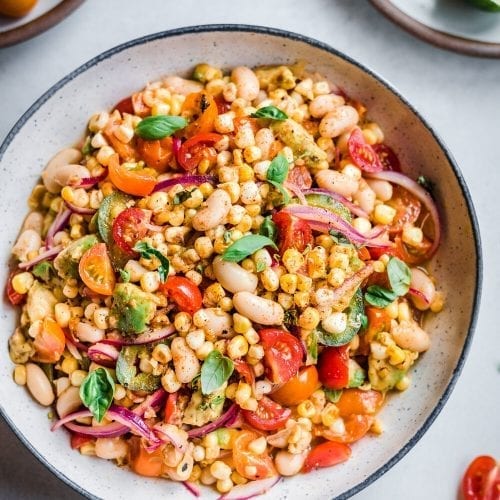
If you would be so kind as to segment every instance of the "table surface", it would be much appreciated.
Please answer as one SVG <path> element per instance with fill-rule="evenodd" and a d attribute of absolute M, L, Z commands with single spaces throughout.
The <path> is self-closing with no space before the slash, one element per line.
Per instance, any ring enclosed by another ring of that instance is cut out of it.
<path fill-rule="evenodd" d="M 471 459 L 478 454 L 491 454 L 500 459 L 500 394 L 498 387 L 500 376 L 500 347 L 494 304 L 499 287 L 500 265 L 500 234 L 495 206 L 500 188 L 497 141 L 500 130 L 500 61 L 474 58 L 441 50 L 414 38 L 381 16 L 366 0 L 255 0 L 237 3 L 229 0 L 196 1 L 150 0 L 139 4 L 132 0 L 88 0 L 64 21 L 47 32 L 29 41 L 0 51 L 0 94 L 2 98 L 1 141 L 25 110 L 48 88 L 71 71 L 97 54 L 120 43 L 146 34 L 183 26 L 213 23 L 240 23 L 272 26 L 308 35 L 327 43 L 371 68 L 398 88 L 435 128 L 453 152 L 472 194 L 481 229 L 485 270 L 481 312 L 471 350 L 463 371 L 447 404 L 430 429 L 411 451 L 385 475 L 356 496 L 356 500 L 401 498 L 410 499 L 455 499 L 460 476 Z M 23 446 L 0 418 L 0 498 L 43 498 L 76 499 L 81 497 L 51 474 Z"/>

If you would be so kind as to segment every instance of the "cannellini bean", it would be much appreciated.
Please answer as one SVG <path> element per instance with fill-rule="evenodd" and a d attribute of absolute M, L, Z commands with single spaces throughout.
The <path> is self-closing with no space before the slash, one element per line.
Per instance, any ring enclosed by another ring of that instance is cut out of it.
<path fill-rule="evenodd" d="M 370 214 L 373 212 L 375 205 L 376 195 L 374 191 L 370 187 L 366 181 L 362 179 L 359 183 L 359 188 L 357 192 L 353 196 L 353 198 L 366 213 Z"/>
<path fill-rule="evenodd" d="M 303 466 L 308 452 L 304 452 L 299 454 L 293 454 L 286 451 L 281 450 L 276 454 L 275 461 L 275 465 L 277 470 L 280 475 L 285 476 L 292 476 L 299 473 Z"/>
<path fill-rule="evenodd" d="M 95 444 L 95 453 L 99 458 L 111 460 L 117 459 L 125 457 L 128 453 L 128 447 L 126 443 L 123 439 L 119 438 L 97 438 Z"/>
<path fill-rule="evenodd" d="M 180 383 L 188 383 L 192 381 L 195 376 L 199 373 L 200 368 L 199 361 L 194 353 L 187 344 L 185 339 L 181 337 L 177 337 L 172 341 L 171 350 L 176 376 Z"/>
<path fill-rule="evenodd" d="M 27 380 L 27 386 L 29 391 L 38 403 L 44 406 L 50 406 L 54 400 L 54 392 L 51 384 L 45 373 L 43 371 L 38 365 L 31 363 L 26 364 Z"/>
<path fill-rule="evenodd" d="M 19 236 L 16 243 L 12 249 L 12 254 L 16 256 L 20 261 L 26 261 L 27 257 L 30 252 L 38 251 L 40 249 L 42 242 L 41 237 L 39 233 L 33 229 L 25 229 Z"/>
<path fill-rule="evenodd" d="M 77 324 L 75 333 L 79 340 L 84 342 L 95 343 L 100 341 L 104 339 L 105 334 L 104 330 L 96 327 L 88 323 L 82 321 Z"/>
<path fill-rule="evenodd" d="M 358 191 L 359 184 L 357 180 L 340 172 L 333 170 L 322 170 L 316 174 L 315 178 L 319 187 L 338 193 L 347 198 L 349 198 Z"/>
<path fill-rule="evenodd" d="M 69 386 L 58 398 L 56 404 L 56 411 L 60 418 L 62 418 L 67 415 L 77 410 L 82 404 L 79 393 L 79 387 Z"/>
<path fill-rule="evenodd" d="M 392 184 L 383 180 L 379 180 L 371 179 L 367 181 L 369 186 L 375 193 L 378 199 L 385 202 L 391 199 L 393 194 L 393 189 Z"/>
<path fill-rule="evenodd" d="M 425 310 L 429 308 L 435 297 L 436 293 L 435 285 L 427 274 L 419 268 L 411 268 L 411 275 L 410 288 L 418 291 L 428 300 L 424 300 L 416 295 L 411 295 L 411 300 L 415 307 L 420 310 Z"/>
<path fill-rule="evenodd" d="M 233 297 L 233 303 L 236 310 L 241 314 L 245 316 L 252 321 L 264 325 L 279 325 L 283 323 L 284 317 L 284 311 L 280 304 L 270 300 L 262 298 L 247 291 L 235 293 Z"/>
<path fill-rule="evenodd" d="M 195 81 L 181 78 L 177 76 L 167 76 L 164 80 L 165 86 L 173 93 L 185 95 L 196 92 L 200 92 L 203 88 L 203 84 Z"/>
<path fill-rule="evenodd" d="M 60 168 L 66 165 L 73 164 L 78 164 L 82 158 L 82 154 L 78 149 L 72 148 L 66 148 L 57 153 L 48 163 L 45 169 L 42 173 L 42 180 L 47 190 L 52 193 L 57 193 L 61 190 L 61 186 L 55 181 L 54 177 L 57 171 Z"/>
<path fill-rule="evenodd" d="M 206 231 L 214 228 L 222 223 L 228 214 L 231 208 L 231 199 L 228 193 L 222 189 L 216 189 L 209 197 L 206 201 L 206 207 L 198 211 L 192 220 L 193 228 L 198 231 Z"/>
<path fill-rule="evenodd" d="M 212 336 L 218 336 L 226 334 L 230 332 L 233 324 L 232 316 L 228 313 L 219 308 L 207 308 L 201 310 L 196 313 L 195 324 L 199 327 L 204 329 L 206 333 Z"/>
<path fill-rule="evenodd" d="M 357 123 L 359 119 L 358 113 L 354 107 L 345 105 L 342 105 L 327 113 L 322 119 L 319 126 L 319 132 L 321 136 L 333 138 L 351 130 Z"/>
<path fill-rule="evenodd" d="M 237 263 L 225 261 L 220 257 L 215 257 L 213 264 L 213 268 L 214 274 L 218 282 L 227 290 L 233 293 L 244 291 L 255 292 L 258 284 L 258 277 L 254 274 L 246 270 Z"/>
<path fill-rule="evenodd" d="M 69 184 L 71 180 L 85 178 L 90 176 L 89 170 L 84 166 L 76 164 L 69 164 L 58 168 L 55 172 L 53 176 L 53 180 L 59 187 L 56 192 L 60 192 L 61 188 Z"/>
<path fill-rule="evenodd" d="M 194 462 L 192 451 L 194 447 L 194 443 L 190 443 L 186 452 L 176 467 L 165 467 L 164 469 L 169 478 L 176 481 L 186 481 L 190 477 L 193 470 Z"/>
<path fill-rule="evenodd" d="M 250 68 L 243 66 L 235 67 L 231 74 L 231 80 L 235 83 L 237 90 L 237 97 L 242 98 L 248 101 L 252 101 L 258 97 L 260 87 L 258 79 L 254 72 Z"/>
<path fill-rule="evenodd" d="M 430 339 L 428 334 L 413 320 L 403 320 L 398 323 L 394 322 L 391 328 L 391 333 L 398 346 L 402 348 L 417 352 L 423 352 L 429 349 L 430 345 Z"/>
<path fill-rule="evenodd" d="M 343 105 L 345 102 L 344 98 L 338 95 L 334 94 L 329 94 L 325 95 L 321 95 L 314 98 L 309 105 L 309 110 L 311 115 L 315 118 L 322 118 L 328 113 L 332 111 L 339 106 Z"/>
<path fill-rule="evenodd" d="M 22 231 L 29 230 L 33 230 L 40 234 L 42 233 L 44 219 L 43 215 L 39 212 L 34 211 L 29 214 L 26 218 L 24 222 L 22 227 Z"/>

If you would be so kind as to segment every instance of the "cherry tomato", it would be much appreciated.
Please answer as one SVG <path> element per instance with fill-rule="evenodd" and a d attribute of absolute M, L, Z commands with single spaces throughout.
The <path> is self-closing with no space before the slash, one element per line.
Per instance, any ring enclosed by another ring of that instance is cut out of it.
<path fill-rule="evenodd" d="M 191 123 L 183 131 L 188 138 L 198 134 L 204 134 L 212 131 L 214 127 L 214 122 L 218 115 L 218 109 L 217 104 L 212 96 L 205 91 L 188 94 L 182 106 L 182 116 L 188 115 L 191 119 Z"/>
<path fill-rule="evenodd" d="M 134 114 L 134 111 L 132 99 L 130 96 L 123 99 L 119 102 L 116 104 L 114 109 L 119 111 L 122 116 L 124 113 L 133 114 Z"/>
<path fill-rule="evenodd" d="M 71 432 L 70 440 L 71 448 L 74 449 L 78 449 L 82 447 L 84 445 L 94 440 L 90 437 L 86 435 Z"/>
<path fill-rule="evenodd" d="M 291 414 L 291 410 L 288 408 L 284 408 L 279 404 L 265 396 L 263 396 L 258 402 L 258 406 L 256 411 L 242 410 L 243 417 L 250 425 L 259 430 L 269 431 L 278 429 L 283 427 Z"/>
<path fill-rule="evenodd" d="M 343 345 L 345 346 L 333 347 L 325 347 L 318 357 L 318 367 L 319 379 L 325 388 L 336 390 L 347 387 L 349 380 L 349 372 L 348 368 L 349 356 L 349 345 Z"/>
<path fill-rule="evenodd" d="M 150 167 L 155 169 L 159 173 L 163 173 L 172 161 L 174 157 L 172 147 L 173 142 L 171 137 L 166 137 L 160 140 L 145 140 L 141 138 L 137 138 L 137 142 L 136 146 L 139 157 Z"/>
<path fill-rule="evenodd" d="M 244 430 L 239 433 L 234 442 L 233 449 L 233 459 L 235 468 L 240 475 L 250 480 L 257 480 L 277 475 L 273 462 L 267 452 L 262 453 L 257 455 L 248 449 L 249 444 L 261 435 L 252 431 Z"/>
<path fill-rule="evenodd" d="M 206 158 L 211 162 L 215 161 L 217 155 L 216 151 L 212 146 L 218 142 L 222 137 L 221 135 L 214 133 L 202 133 L 194 136 L 185 141 L 180 147 L 178 155 L 178 161 L 180 165 L 184 170 L 189 171 L 195 170 L 198 166 L 201 160 Z"/>
<path fill-rule="evenodd" d="M 373 390 L 363 391 L 359 389 L 347 389 L 343 391 L 339 400 L 336 404 L 339 410 L 339 415 L 342 417 L 346 417 L 353 414 L 362 415 L 373 415 L 377 413 L 383 404 L 384 396 L 380 392 Z"/>
<path fill-rule="evenodd" d="M 351 448 L 346 444 L 328 441 L 315 446 L 309 453 L 306 459 L 302 470 L 307 473 L 317 468 L 333 466 L 348 460 L 351 454 Z"/>
<path fill-rule="evenodd" d="M 166 283 L 160 285 L 160 291 L 166 295 L 175 302 L 181 311 L 186 312 L 192 315 L 202 307 L 202 295 L 198 287 L 191 281 L 185 277 L 177 276 L 172 276 L 167 279 Z"/>
<path fill-rule="evenodd" d="M 292 183 L 296 185 L 301 189 L 307 189 L 311 188 L 312 184 L 312 178 L 307 167 L 303 166 L 295 166 L 290 172 L 287 180 Z"/>
<path fill-rule="evenodd" d="M 298 371 L 302 363 L 303 351 L 302 346 L 299 340 L 288 332 L 278 328 L 260 329 L 259 334 L 264 350 L 264 362 L 266 375 L 271 382 L 276 383 L 284 383 L 291 379 Z"/>
<path fill-rule="evenodd" d="M 343 434 L 335 434 L 329 429 L 322 430 L 322 436 L 330 441 L 342 443 L 352 443 L 357 441 L 366 435 L 374 421 L 374 417 L 366 415 L 354 415 L 354 414 L 344 418 L 344 422 L 345 430 Z"/>
<path fill-rule="evenodd" d="M 249 385 L 253 386 L 255 382 L 255 376 L 254 372 L 248 363 L 240 359 L 233 360 L 234 367 L 240 376 L 242 376 Z"/>
<path fill-rule="evenodd" d="M 154 174 L 154 170 L 146 168 L 138 170 L 129 170 L 121 164 L 120 166 L 118 155 L 115 154 L 109 159 L 108 170 L 110 180 L 117 188 L 126 193 L 137 196 L 147 196 L 152 192 L 156 183 L 156 177 Z"/>
<path fill-rule="evenodd" d="M 115 277 L 111 262 L 104 243 L 98 243 L 85 252 L 82 257 L 79 264 L 79 273 L 81 278 L 85 285 L 95 292 L 104 295 L 112 295 L 115 284 Z"/>
<path fill-rule="evenodd" d="M 396 210 L 396 214 L 391 225 L 389 227 L 389 233 L 393 234 L 401 232 L 405 224 L 413 224 L 419 217 L 421 210 L 421 202 L 416 197 L 403 187 L 397 185 L 393 187 L 393 195 L 391 199 L 385 202 Z"/>
<path fill-rule="evenodd" d="M 365 309 L 365 313 L 367 317 L 368 328 L 366 334 L 371 340 L 378 333 L 384 331 L 389 331 L 391 324 L 391 318 L 387 312 L 383 309 L 367 306 Z"/>
<path fill-rule="evenodd" d="M 214 98 L 218 111 L 219 114 L 223 114 L 231 110 L 231 103 L 227 102 L 223 97 L 224 96 L 220 95 Z"/>
<path fill-rule="evenodd" d="M 133 207 L 126 209 L 120 213 L 113 222 L 112 231 L 112 236 L 114 241 L 122 251 L 133 257 L 136 253 L 133 249 L 135 243 L 143 238 L 147 232 L 147 228 L 145 224 L 148 218 L 143 210 Z"/>
<path fill-rule="evenodd" d="M 54 319 L 50 317 L 46 317 L 43 321 L 41 330 L 36 336 L 33 343 L 33 346 L 36 352 L 33 358 L 36 361 L 44 363 L 56 363 L 61 357 L 64 351 L 66 343 L 66 338 L 62 329 Z"/>
<path fill-rule="evenodd" d="M 496 500 L 500 499 L 500 471 L 495 459 L 493 457 L 484 455 L 475 458 L 467 469 L 462 480 L 461 487 L 462 493 L 464 500 Z"/>
<path fill-rule="evenodd" d="M 395 256 L 396 256 L 406 263 L 412 265 L 417 265 L 421 264 L 428 259 L 428 252 L 432 244 L 428 239 L 424 237 L 424 239 L 421 243 L 417 248 L 413 247 L 406 246 L 399 235 L 394 238 L 396 251 L 395 252 Z"/>
<path fill-rule="evenodd" d="M 307 222 L 281 211 L 274 214 L 273 216 L 273 220 L 278 229 L 280 255 L 282 255 L 288 248 L 294 248 L 301 252 L 305 250 L 308 245 L 312 245 L 314 241 L 311 228 Z"/>
<path fill-rule="evenodd" d="M 396 171 L 399 172 L 401 171 L 399 159 L 392 149 L 388 146 L 382 143 L 372 145 L 373 150 L 374 150 L 383 166 L 384 170 Z"/>
<path fill-rule="evenodd" d="M 383 166 L 378 156 L 371 146 L 366 142 L 360 129 L 356 127 L 351 133 L 348 140 L 348 147 L 349 153 L 353 161 L 358 167 L 367 172 L 378 172 L 383 170 Z"/>
<path fill-rule="evenodd" d="M 311 365 L 303 368 L 295 375 L 277 390 L 270 394 L 271 398 L 281 404 L 287 406 L 294 406 L 309 398 L 314 391 L 318 388 L 318 373 L 316 367 Z"/>
<path fill-rule="evenodd" d="M 165 405 L 165 410 L 164 419 L 165 423 L 175 424 L 178 416 L 178 407 L 177 403 L 178 397 L 178 391 L 173 393 L 169 393 Z"/>
<path fill-rule="evenodd" d="M 133 437 L 128 441 L 129 445 L 129 455 L 130 459 L 129 464 L 134 472 L 140 475 L 150 477 L 157 477 L 162 474 L 163 464 L 163 453 L 162 448 L 158 448 L 152 452 L 148 452 L 144 447 L 140 438 L 138 437 Z"/>
<path fill-rule="evenodd" d="M 10 274 L 10 275 L 6 285 L 6 295 L 9 301 L 13 305 L 18 305 L 22 304 L 25 300 L 28 294 L 20 294 L 15 291 L 12 285 L 12 278 L 19 272 L 14 272 Z"/>

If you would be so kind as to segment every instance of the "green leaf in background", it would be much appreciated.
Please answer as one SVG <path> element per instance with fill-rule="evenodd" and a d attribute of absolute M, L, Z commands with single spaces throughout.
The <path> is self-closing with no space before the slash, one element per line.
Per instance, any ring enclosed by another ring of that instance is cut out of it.
<path fill-rule="evenodd" d="M 491 12 L 500 12 L 500 0 L 468 0 L 470 4 L 480 9 L 485 10 Z"/>
<path fill-rule="evenodd" d="M 267 246 L 270 246 L 276 249 L 278 248 L 272 239 L 262 235 L 255 235 L 251 234 L 251 235 L 244 236 L 235 242 L 225 250 L 221 258 L 226 261 L 239 262 L 254 253 L 258 250 Z"/>
<path fill-rule="evenodd" d="M 278 121 L 284 121 L 289 117 L 283 111 L 278 108 L 274 106 L 270 105 L 271 106 L 266 106 L 259 109 L 254 113 L 250 116 L 257 118 L 263 118 L 270 119 Z"/>
<path fill-rule="evenodd" d="M 214 350 L 209 353 L 204 362 L 201 369 L 201 390 L 204 395 L 210 394 L 220 388 L 229 378 L 233 372 L 234 368 L 234 365 L 230 358 L 223 356 L 218 350 Z"/>
<path fill-rule="evenodd" d="M 186 127 L 188 121 L 184 118 L 179 116 L 159 115 L 154 116 L 149 116 L 141 120 L 135 129 L 135 133 L 140 137 L 147 140 L 158 140 L 170 136 L 177 131 Z"/>
<path fill-rule="evenodd" d="M 288 160 L 286 159 L 284 155 L 277 155 L 271 162 L 266 176 L 267 180 L 273 183 L 283 184 L 287 177 L 288 176 L 289 166 Z"/>
<path fill-rule="evenodd" d="M 141 254 L 141 257 L 149 260 L 155 257 L 160 261 L 160 265 L 157 270 L 160 276 L 160 279 L 162 283 L 166 281 L 169 273 L 170 264 L 168 259 L 158 250 L 153 247 L 149 244 L 145 242 L 139 242 L 134 246 L 133 250 Z"/>
<path fill-rule="evenodd" d="M 386 289 L 377 285 L 373 285 L 368 287 L 365 293 L 365 301 L 371 305 L 378 308 L 385 308 L 395 300 L 398 296 L 392 291 Z"/>
<path fill-rule="evenodd" d="M 45 261 L 44 262 L 40 262 L 33 267 L 32 274 L 36 277 L 46 282 L 51 278 L 51 274 L 55 272 L 53 265 L 49 262 Z"/>
<path fill-rule="evenodd" d="M 97 421 L 101 422 L 110 406 L 113 400 L 115 388 L 114 382 L 108 371 L 103 368 L 98 368 L 87 375 L 80 387 L 80 397 L 83 403 L 91 412 Z"/>
<path fill-rule="evenodd" d="M 265 236 L 274 241 L 276 241 L 277 237 L 277 228 L 275 224 L 272 220 L 271 216 L 265 216 L 264 220 L 259 229 L 259 234 Z"/>
<path fill-rule="evenodd" d="M 387 265 L 387 272 L 390 284 L 393 292 L 398 296 L 404 296 L 408 291 L 410 286 L 411 278 L 411 272 L 409 268 L 406 263 L 395 257 L 391 257 Z"/>

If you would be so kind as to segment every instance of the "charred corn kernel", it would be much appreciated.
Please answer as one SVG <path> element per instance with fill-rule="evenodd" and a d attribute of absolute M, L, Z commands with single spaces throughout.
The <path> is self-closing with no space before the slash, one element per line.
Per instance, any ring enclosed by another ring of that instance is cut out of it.
<path fill-rule="evenodd" d="M 304 257 L 299 251 L 294 248 L 290 248 L 285 251 L 283 255 L 282 261 L 284 265 L 287 269 L 289 273 L 297 273 L 304 264 Z"/>
<path fill-rule="evenodd" d="M 154 347 L 154 348 L 152 352 L 152 358 L 159 362 L 159 363 L 166 364 L 170 361 L 171 361 L 172 357 L 170 349 L 168 345 L 164 344 L 159 344 Z"/>
<path fill-rule="evenodd" d="M 88 373 L 86 371 L 82 370 L 74 370 L 70 375 L 70 379 L 71 385 L 76 387 L 80 387 L 86 377 Z"/>
<path fill-rule="evenodd" d="M 257 455 L 261 455 L 264 454 L 267 448 L 267 442 L 265 437 L 264 436 L 260 436 L 260 437 L 250 442 L 248 445 L 249 450 L 253 453 Z"/>
<path fill-rule="evenodd" d="M 219 480 L 223 480 L 229 478 L 231 474 L 231 467 L 230 467 L 225 463 L 221 461 L 217 460 L 211 464 L 210 469 L 211 474 L 217 479 Z"/>
<path fill-rule="evenodd" d="M 15 292 L 19 294 L 26 294 L 34 283 L 34 279 L 33 275 L 29 272 L 21 272 L 21 273 L 14 275 L 12 279 L 12 286 Z"/>
<path fill-rule="evenodd" d="M 209 286 L 206 289 L 203 296 L 205 302 L 215 305 L 225 296 L 225 290 L 220 283 L 214 283 Z"/>
<path fill-rule="evenodd" d="M 396 209 L 388 205 L 384 204 L 379 204 L 375 206 L 373 215 L 373 219 L 375 223 L 385 225 L 390 225 L 393 221 L 396 214 Z"/>
<path fill-rule="evenodd" d="M 198 286 L 200 285 L 203 279 L 203 275 L 198 272 L 193 270 L 189 270 L 191 271 L 186 272 L 185 277 L 188 279 L 193 283 Z"/>
<path fill-rule="evenodd" d="M 296 306 L 300 308 L 304 308 L 308 306 L 310 301 L 310 297 L 309 292 L 303 291 L 299 291 L 301 292 L 296 292 L 293 297 L 294 297 L 294 302 Z"/>
<path fill-rule="evenodd" d="M 257 217 L 260 213 L 261 211 L 261 207 L 260 205 L 256 203 L 257 204 L 250 204 L 246 205 L 245 209 L 246 207 L 247 214 L 253 218 Z M 259 226 L 257 227 L 260 227 L 260 223 Z"/>
<path fill-rule="evenodd" d="M 253 145 L 245 148 L 243 153 L 245 161 L 248 163 L 253 163 L 260 160 L 262 157 L 262 152 L 260 148 L 257 146 Z M 251 178 L 246 180 L 253 180 L 253 170 L 251 170 Z M 240 183 L 242 180 L 240 176 L 240 178 Z"/>
<path fill-rule="evenodd" d="M 114 398 L 116 401 L 120 401 L 126 397 L 127 392 L 125 388 L 121 385 L 120 384 L 116 384 L 115 387 Z"/>
<path fill-rule="evenodd" d="M 297 274 L 298 279 L 297 284 L 297 289 L 302 292 L 308 292 L 311 290 L 312 284 L 312 279 L 308 276 L 303 275 L 299 274 L 298 276 Z"/>
<path fill-rule="evenodd" d="M 181 332 L 182 333 L 187 333 L 191 327 L 192 325 L 192 318 L 190 314 L 186 312 L 180 312 L 175 315 L 174 321 L 174 325 L 177 331 Z"/>
<path fill-rule="evenodd" d="M 246 214 L 246 208 L 240 205 L 233 205 L 230 210 L 228 215 L 227 218 L 228 223 L 234 226 L 238 225 Z"/>
<path fill-rule="evenodd" d="M 216 487 L 218 492 L 222 493 L 226 493 L 230 491 L 232 489 L 234 485 L 232 480 L 228 477 L 227 479 L 218 479 L 216 483 Z"/>
<path fill-rule="evenodd" d="M 329 259 L 329 267 L 333 269 L 347 270 L 349 266 L 349 257 L 347 254 L 335 251 L 330 254 Z"/>
<path fill-rule="evenodd" d="M 205 342 L 200 348 L 196 350 L 196 355 L 198 359 L 205 359 L 210 353 L 210 352 L 214 350 L 214 346 L 213 342 L 209 341 L 205 341 Z"/>
<path fill-rule="evenodd" d="M 155 193 L 148 197 L 147 202 L 147 208 L 155 212 L 160 211 L 166 208 L 169 202 L 169 198 L 167 193 L 163 191 L 159 191 Z"/>
<path fill-rule="evenodd" d="M 298 321 L 299 326 L 304 329 L 308 330 L 312 330 L 317 327 L 320 321 L 320 315 L 316 308 L 311 307 L 307 307 L 300 315 Z"/>
<path fill-rule="evenodd" d="M 283 291 L 289 294 L 294 294 L 297 288 L 298 278 L 296 274 L 288 273 L 284 274 L 280 277 L 280 286 Z"/>
<path fill-rule="evenodd" d="M 17 385 L 22 385 L 20 386 L 26 385 L 27 375 L 27 373 L 25 365 L 17 365 L 14 370 L 14 375 L 13 373 L 14 380 Z"/>
<path fill-rule="evenodd" d="M 335 288 L 337 288 L 341 286 L 344 282 L 346 277 L 346 274 L 344 270 L 339 268 L 332 268 L 328 274 L 327 278 L 328 284 Z"/>
<path fill-rule="evenodd" d="M 241 404 L 250 398 L 252 394 L 251 387 L 250 385 L 244 382 L 240 381 L 238 385 L 238 387 L 235 393 L 235 399 L 237 403 L 241 406 Z"/>
<path fill-rule="evenodd" d="M 260 280 L 264 288 L 269 291 L 276 291 L 279 287 L 280 284 L 278 276 L 272 268 L 266 268 L 261 272 L 260 276 Z"/>
<path fill-rule="evenodd" d="M 316 411 L 314 404 L 309 400 L 306 400 L 302 402 L 297 406 L 297 412 L 300 417 L 309 418 L 313 417 L 315 415 Z"/>
<path fill-rule="evenodd" d="M 316 238 L 316 244 L 322 247 L 326 250 L 330 250 L 334 243 L 332 237 L 328 235 L 321 235 Z"/>
<path fill-rule="evenodd" d="M 232 359 L 236 359 L 240 358 L 244 356 L 248 353 L 249 347 L 248 342 L 243 335 L 237 335 L 230 340 L 227 348 L 227 352 L 228 356 Z"/>
<path fill-rule="evenodd" d="M 248 350 L 248 354 L 249 356 L 258 360 L 263 359 L 264 355 L 264 349 L 262 345 L 252 345 Z"/>
<path fill-rule="evenodd" d="M 432 302 L 431 303 L 430 308 L 433 313 L 437 313 L 441 312 L 444 306 L 444 298 L 442 293 L 440 292 L 436 292 L 435 296 Z"/>
<path fill-rule="evenodd" d="M 280 292 L 277 299 L 279 304 L 286 310 L 290 309 L 293 305 L 294 303 L 293 296 L 289 294 Z"/>
<path fill-rule="evenodd" d="M 409 246 L 418 247 L 423 241 L 423 232 L 421 228 L 409 225 L 405 225 L 403 228 L 402 237 L 403 242 Z"/>
<path fill-rule="evenodd" d="M 409 306 L 407 302 L 400 302 L 398 305 L 398 318 L 400 322 L 403 321 L 410 321 L 411 319 L 411 312 Z"/>
<path fill-rule="evenodd" d="M 260 249 L 254 253 L 252 257 L 255 264 L 256 268 L 262 270 L 272 265 L 272 258 L 268 251 L 265 249 Z"/>
<path fill-rule="evenodd" d="M 244 335 L 247 341 L 250 345 L 254 345 L 258 343 L 260 340 L 260 338 L 258 334 L 254 328 L 249 328 L 248 330 L 244 332 Z"/>
<path fill-rule="evenodd" d="M 321 413 L 321 420 L 323 425 L 327 427 L 330 427 L 337 418 L 338 418 L 339 412 L 338 408 L 332 403 L 327 403 Z"/>
<path fill-rule="evenodd" d="M 238 384 L 237 383 L 233 383 L 228 385 L 225 391 L 225 396 L 229 399 L 234 399 L 235 397 L 236 392 L 238 388 Z"/>
<path fill-rule="evenodd" d="M 180 388 L 182 384 L 178 380 L 173 369 L 168 369 L 165 373 L 161 378 L 161 383 L 166 392 L 171 393 L 177 392 Z"/>
<path fill-rule="evenodd" d="M 108 322 L 109 314 L 109 308 L 103 307 L 99 308 L 96 308 L 93 314 L 93 319 L 94 323 L 97 327 L 102 329 L 104 330 L 108 328 L 109 326 L 109 320 Z"/>
<path fill-rule="evenodd" d="M 61 371 L 69 375 L 73 373 L 74 371 L 78 369 L 78 361 L 73 357 L 65 357 L 61 364 Z"/>
<path fill-rule="evenodd" d="M 242 231 L 244 233 L 248 232 L 252 228 L 252 224 L 253 222 L 252 217 L 248 214 L 244 214 L 239 224 L 236 226 L 238 230 Z"/>
<path fill-rule="evenodd" d="M 195 464 L 192 469 L 191 474 L 189 477 L 189 481 L 192 482 L 196 482 L 200 479 L 202 472 L 202 470 L 200 466 L 196 464 Z"/>
<path fill-rule="evenodd" d="M 242 238 L 243 237 L 243 233 L 240 231 L 236 229 L 235 229 L 230 232 L 231 234 L 231 239 L 232 241 L 236 241 Z"/>
<path fill-rule="evenodd" d="M 158 290 L 160 283 L 160 278 L 158 272 L 154 271 L 145 272 L 141 277 L 140 282 L 141 288 L 146 292 L 152 293 Z"/>
<path fill-rule="evenodd" d="M 383 360 L 387 358 L 387 347 L 383 345 L 378 342 L 371 342 L 370 344 L 370 348 L 371 354 L 373 358 L 379 360 Z"/>
<path fill-rule="evenodd" d="M 250 329 L 252 325 L 249 319 L 246 317 L 238 313 L 234 313 L 236 314 L 233 314 L 233 327 L 235 332 L 240 334 L 244 334 Z"/>
<path fill-rule="evenodd" d="M 397 389 L 400 391 L 404 391 L 408 388 L 410 384 L 410 380 L 408 376 L 404 376 L 396 385 L 396 389 Z"/>
<path fill-rule="evenodd" d="M 308 253 L 306 259 L 308 275 L 313 279 L 318 279 L 324 277 L 326 273 L 326 256 L 323 247 L 317 247 Z"/>
<path fill-rule="evenodd" d="M 209 258 L 213 254 L 214 250 L 212 242 L 208 237 L 204 236 L 196 239 L 194 245 L 194 247 L 200 258 L 205 259 Z"/>
<path fill-rule="evenodd" d="M 401 363 L 405 360 L 405 355 L 404 351 L 400 348 L 398 346 L 394 345 L 387 348 L 387 353 L 389 357 L 389 363 L 392 365 L 397 365 Z"/>

